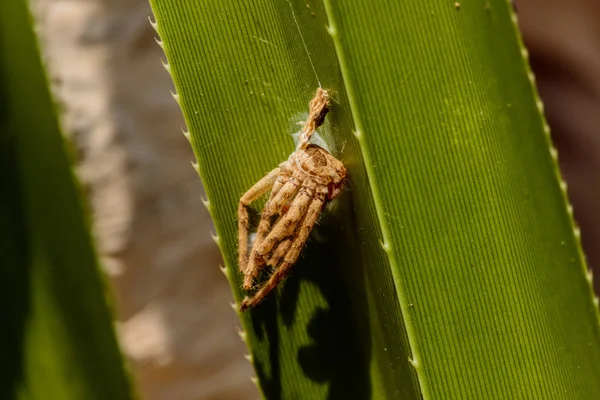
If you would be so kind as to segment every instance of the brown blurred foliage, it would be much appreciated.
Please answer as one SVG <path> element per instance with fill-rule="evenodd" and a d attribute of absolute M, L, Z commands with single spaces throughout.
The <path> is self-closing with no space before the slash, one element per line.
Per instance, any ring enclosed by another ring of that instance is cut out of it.
<path fill-rule="evenodd" d="M 581 228 L 582 240 L 589 266 L 599 275 L 600 271 L 600 71 L 600 2 L 596 0 L 518 0 L 517 7 L 519 22 L 525 43 L 529 49 L 531 64 L 535 74 L 539 91 L 543 101 L 553 140 L 557 146 L 561 170 L 568 185 L 568 193 L 574 209 L 575 218 Z M 600 293 L 600 279 L 594 279 L 596 293 Z"/>

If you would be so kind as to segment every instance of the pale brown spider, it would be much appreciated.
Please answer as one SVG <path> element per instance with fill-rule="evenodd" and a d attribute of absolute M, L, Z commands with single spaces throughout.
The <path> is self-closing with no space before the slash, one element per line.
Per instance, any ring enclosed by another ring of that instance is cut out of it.
<path fill-rule="evenodd" d="M 315 97 L 310 104 L 309 117 L 301 131 L 300 140 L 296 149 L 289 158 L 261 179 L 241 197 L 238 208 L 239 250 L 239 266 L 244 278 L 243 288 L 248 291 L 254 287 L 254 280 L 265 265 L 272 267 L 274 271 L 267 281 L 253 296 L 244 298 L 240 308 L 242 312 L 263 300 L 290 272 L 297 260 L 306 241 L 324 206 L 340 194 L 346 172 L 344 165 L 323 148 L 309 142 L 313 133 L 323 122 L 328 111 L 329 97 L 328 92 L 318 87 Z M 267 192 L 271 188 L 271 194 L 262 212 L 255 239 L 247 259 L 249 221 L 246 207 Z"/>

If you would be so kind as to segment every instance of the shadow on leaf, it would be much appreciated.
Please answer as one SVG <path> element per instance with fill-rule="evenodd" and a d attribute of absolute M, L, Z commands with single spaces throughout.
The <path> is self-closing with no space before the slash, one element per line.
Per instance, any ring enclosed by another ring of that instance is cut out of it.
<path fill-rule="evenodd" d="M 254 363 L 265 397 L 270 400 L 282 399 L 281 364 L 292 360 L 281 360 L 279 349 L 285 333 L 277 321 L 280 317 L 285 328 L 291 329 L 297 321 L 297 316 L 302 307 L 315 307 L 306 328 L 310 343 L 299 348 L 296 359 L 305 377 L 314 382 L 328 385 L 327 400 L 368 400 L 371 396 L 371 383 L 369 373 L 371 346 L 363 273 L 358 252 L 352 235 L 356 230 L 345 221 L 343 225 L 333 216 L 326 213 L 321 220 L 321 224 L 313 234 L 293 272 L 283 285 L 278 303 L 274 294 L 250 312 L 254 330 L 260 342 L 268 341 L 270 374 L 266 370 L 266 366 L 259 362 Z M 315 306 L 305 302 L 303 292 L 309 285 L 318 288 L 326 306 Z M 350 204 L 346 200 L 336 214 L 345 216 Z M 315 237 L 327 237 L 327 242 L 316 242 Z"/>

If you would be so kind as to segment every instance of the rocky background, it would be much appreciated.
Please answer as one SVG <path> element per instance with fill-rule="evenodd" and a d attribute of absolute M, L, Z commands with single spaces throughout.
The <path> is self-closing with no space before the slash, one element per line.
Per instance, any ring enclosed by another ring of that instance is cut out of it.
<path fill-rule="evenodd" d="M 31 0 L 56 97 L 62 107 L 62 122 L 78 149 L 79 175 L 88 192 L 99 250 L 117 300 L 117 329 L 123 349 L 130 361 L 142 398 L 149 400 L 235 399 L 258 399 L 258 392 L 248 378 L 254 374 L 243 355 L 246 351 L 235 330 L 238 318 L 228 305 L 232 300 L 228 284 L 217 266 L 221 263 L 218 249 L 210 237 L 211 221 L 201 202 L 201 183 L 189 163 L 193 158 L 189 145 L 181 133 L 184 123 L 177 105 L 170 96 L 171 80 L 160 64 L 163 53 L 154 41 L 155 33 L 147 21 L 151 13 L 147 0 Z M 564 172 L 591 266 L 598 267 L 600 262 L 600 119 L 600 7 L 596 0 L 520 0 L 518 4 L 519 20 L 527 43 Z"/>

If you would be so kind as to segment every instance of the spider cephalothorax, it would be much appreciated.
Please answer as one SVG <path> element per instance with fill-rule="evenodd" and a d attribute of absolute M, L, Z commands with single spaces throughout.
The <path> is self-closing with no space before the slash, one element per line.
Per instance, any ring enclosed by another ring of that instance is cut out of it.
<path fill-rule="evenodd" d="M 257 304 L 276 287 L 278 283 L 286 277 L 297 260 L 304 245 L 325 204 L 339 195 L 346 175 L 346 170 L 343 164 L 323 148 L 309 142 L 313 133 L 323 122 L 328 109 L 329 97 L 326 91 L 319 88 L 315 97 L 310 104 L 309 118 L 304 125 L 297 148 L 288 159 L 260 180 L 240 199 L 238 211 L 239 227 L 239 267 L 244 276 L 244 289 L 249 290 L 253 288 L 254 280 L 266 264 L 275 269 L 268 281 L 251 297 L 245 297 L 240 308 L 244 310 Z M 252 249 L 248 258 L 248 214 L 245 207 L 271 189 L 271 194 L 262 212 Z"/>
<path fill-rule="evenodd" d="M 328 189 L 327 196 L 328 201 L 332 200 L 339 195 L 346 174 L 346 170 L 343 164 L 329 153 L 329 152 L 321 147 L 314 144 L 309 144 L 305 149 L 301 149 L 293 153 L 292 156 L 297 168 L 300 172 L 305 174 L 305 179 L 314 179 L 318 184 L 327 186 Z"/>

